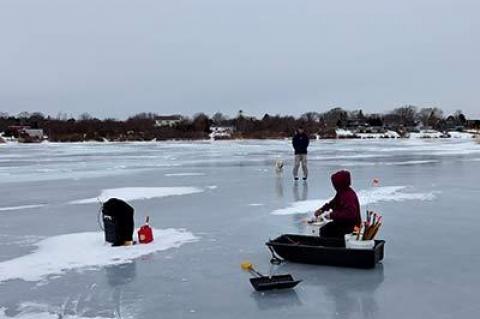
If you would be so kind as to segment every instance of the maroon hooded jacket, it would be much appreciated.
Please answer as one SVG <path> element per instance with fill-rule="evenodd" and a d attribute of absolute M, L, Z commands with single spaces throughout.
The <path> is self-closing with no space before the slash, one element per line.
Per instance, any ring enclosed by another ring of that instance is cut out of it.
<path fill-rule="evenodd" d="M 355 192 L 351 187 L 351 174 L 347 171 L 343 170 L 332 175 L 331 179 L 333 185 L 337 192 L 337 193 L 333 200 L 326 204 L 320 209 L 323 211 L 333 210 L 329 217 L 335 222 L 344 224 L 357 225 L 361 225 L 361 217 L 359 200 Z"/>

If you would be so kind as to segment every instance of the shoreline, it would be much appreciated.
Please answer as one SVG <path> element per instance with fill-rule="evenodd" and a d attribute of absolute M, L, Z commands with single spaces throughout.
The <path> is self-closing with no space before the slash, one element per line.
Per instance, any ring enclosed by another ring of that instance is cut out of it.
<path fill-rule="evenodd" d="M 0 147 L 3 145 L 37 145 L 41 144 L 46 145 L 50 144 L 54 145 L 59 144 L 97 144 L 101 145 L 110 144 L 130 144 L 143 143 L 147 144 L 166 143 L 176 142 L 180 143 L 184 142 L 199 143 L 215 143 L 230 142 L 253 141 L 290 141 L 292 138 L 233 138 L 231 139 L 179 139 L 145 140 L 113 141 L 108 140 L 102 141 L 91 140 L 81 141 L 51 141 L 47 140 L 31 143 L 27 143 L 15 141 L 10 141 L 8 140 L 3 143 L 0 143 Z M 344 137 L 338 138 L 325 138 L 311 139 L 311 141 L 383 141 L 388 140 L 401 142 L 402 141 L 410 141 L 414 140 L 421 141 L 475 141 L 480 143 L 480 135 L 471 134 L 473 135 L 469 137 L 410 137 L 394 138 L 372 137 L 360 137 L 348 138 Z"/>
<path fill-rule="evenodd" d="M 480 140 L 480 130 L 473 129 L 469 129 L 461 131 L 438 131 L 429 129 L 406 133 L 402 135 L 395 131 L 389 130 L 382 132 L 373 132 L 369 133 L 357 132 L 353 130 L 337 128 L 335 134 L 322 136 L 318 133 L 310 135 L 310 141 L 319 140 L 401 140 L 438 140 L 467 140 L 471 139 L 476 140 Z M 237 141 L 248 140 L 291 140 L 292 136 L 257 136 L 250 134 L 244 137 L 240 134 L 231 134 L 227 136 L 223 134 L 217 135 L 214 131 L 207 136 L 195 138 L 155 138 L 151 139 L 133 138 L 128 139 L 122 138 L 115 138 L 110 140 L 105 137 L 99 137 L 95 139 L 77 140 L 58 140 L 50 141 L 47 135 L 45 137 L 27 141 L 17 138 L 4 136 L 4 132 L 0 132 L 0 145 L 11 144 L 36 144 L 67 143 L 71 144 L 94 143 L 102 144 L 107 143 L 136 143 L 140 142 L 145 143 L 170 142 L 198 142 L 196 141 L 205 142 Z"/>

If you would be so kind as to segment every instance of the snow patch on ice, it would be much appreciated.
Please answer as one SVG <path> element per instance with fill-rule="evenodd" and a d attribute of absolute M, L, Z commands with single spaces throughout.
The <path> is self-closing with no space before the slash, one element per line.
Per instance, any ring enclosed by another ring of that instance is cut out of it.
<path fill-rule="evenodd" d="M 432 200 L 436 197 L 434 192 L 426 193 L 409 193 L 403 192 L 408 186 L 387 186 L 385 187 L 376 187 L 366 190 L 362 190 L 358 192 L 359 201 L 361 205 L 367 205 L 382 202 L 399 202 L 411 200 L 419 200 L 421 201 Z M 329 200 L 323 199 L 319 199 L 317 200 L 310 200 L 294 202 L 288 207 L 276 210 L 271 213 L 274 215 L 286 215 L 308 213 L 313 211 L 319 208 Z"/>
<path fill-rule="evenodd" d="M 376 203 L 381 202 L 401 202 L 410 200 L 427 201 L 434 200 L 436 197 L 435 192 L 423 193 L 408 193 L 402 191 L 408 188 L 407 186 L 388 186 L 386 187 L 377 187 L 367 190 L 363 190 L 358 193 L 359 198 L 361 205 L 367 205 Z"/>
<path fill-rule="evenodd" d="M 263 205 L 265 204 L 259 203 L 250 203 L 252 204 L 248 204 L 248 206 L 255 207 L 265 206 Z"/>
<path fill-rule="evenodd" d="M 345 162 L 338 164 L 340 163 L 331 163 L 337 166 L 351 167 L 362 166 L 403 166 L 416 165 L 429 164 L 438 163 L 441 161 L 435 160 L 413 160 L 409 161 L 387 162 Z"/>
<path fill-rule="evenodd" d="M 7 211 L 18 210 L 31 209 L 38 208 L 46 206 L 45 204 L 35 204 L 31 205 L 24 205 L 18 206 L 4 207 L 0 207 L 0 211 Z"/>
<path fill-rule="evenodd" d="M 164 176 L 171 177 L 188 176 L 204 176 L 207 174 L 203 173 L 168 173 Z"/>
<path fill-rule="evenodd" d="M 20 313 L 13 317 L 7 316 L 6 309 L 0 307 L 0 319 L 13 319 L 11 318 L 20 319 L 56 319 L 60 318 L 65 319 L 107 319 L 104 317 L 86 317 L 75 315 L 64 314 L 62 309 L 53 309 L 53 307 L 47 305 L 34 303 L 24 303 L 20 305 Z"/>
<path fill-rule="evenodd" d="M 409 161 L 397 162 L 388 163 L 384 163 L 384 165 L 408 165 L 427 164 L 438 163 L 441 161 L 435 160 L 413 160 Z"/>
<path fill-rule="evenodd" d="M 452 137 L 450 138 L 465 139 L 471 139 L 475 137 L 474 134 L 466 132 L 458 132 L 452 131 L 447 133 Z"/>
<path fill-rule="evenodd" d="M 40 281 L 51 275 L 60 275 L 70 270 L 94 269 L 105 266 L 127 263 L 142 256 L 172 248 L 177 248 L 184 244 L 198 240 L 196 236 L 186 230 L 169 228 L 171 229 L 154 229 L 154 242 L 144 245 L 140 244 L 131 246 L 112 247 L 104 241 L 104 232 L 90 232 L 66 234 L 51 237 L 40 241 L 35 244 L 38 248 L 33 253 L 6 261 L 0 263 L 0 282 L 16 279 L 27 281 Z"/>
<path fill-rule="evenodd" d="M 71 201 L 70 204 L 82 204 L 97 203 L 99 200 L 103 202 L 111 198 L 118 198 L 126 201 L 145 200 L 145 199 L 160 198 L 164 197 L 185 195 L 203 192 L 205 190 L 195 187 L 124 187 L 126 188 L 104 189 L 98 197 Z"/>

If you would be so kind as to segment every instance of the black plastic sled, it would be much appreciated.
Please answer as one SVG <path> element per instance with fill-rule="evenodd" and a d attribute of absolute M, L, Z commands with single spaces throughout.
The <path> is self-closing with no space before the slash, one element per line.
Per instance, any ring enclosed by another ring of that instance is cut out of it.
<path fill-rule="evenodd" d="M 278 275 L 270 277 L 264 276 L 252 278 L 249 280 L 256 291 L 261 291 L 277 289 L 286 289 L 294 287 L 302 281 L 300 280 L 296 280 L 290 275 Z"/>
<path fill-rule="evenodd" d="M 370 249 L 346 249 L 344 239 L 330 238 L 323 238 L 315 236 L 310 236 L 290 234 L 284 234 L 273 240 L 268 241 L 266 244 L 272 253 L 272 261 L 279 260 L 278 256 L 286 260 L 294 262 L 310 264 L 325 265 L 368 269 L 373 268 L 384 258 L 384 247 L 385 241 L 381 240 L 375 240 L 375 246 Z"/>

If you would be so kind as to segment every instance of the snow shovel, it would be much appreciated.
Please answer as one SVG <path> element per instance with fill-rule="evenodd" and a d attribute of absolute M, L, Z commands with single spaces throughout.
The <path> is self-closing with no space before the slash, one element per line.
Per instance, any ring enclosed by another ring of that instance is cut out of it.
<path fill-rule="evenodd" d="M 290 274 L 283 275 L 269 276 L 265 276 L 255 270 L 252 263 L 248 261 L 245 261 L 240 264 L 242 269 L 249 272 L 255 276 L 254 278 L 250 278 L 250 282 L 256 291 L 261 291 L 277 289 L 286 289 L 295 287 L 302 280 L 294 280 Z"/>

